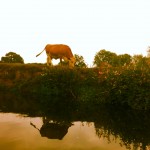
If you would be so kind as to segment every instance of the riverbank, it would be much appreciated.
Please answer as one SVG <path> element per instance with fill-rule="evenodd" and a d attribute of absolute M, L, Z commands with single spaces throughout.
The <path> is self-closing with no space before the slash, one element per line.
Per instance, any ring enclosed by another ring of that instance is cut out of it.
<path fill-rule="evenodd" d="M 17 81 L 18 82 L 23 82 L 25 80 L 31 79 L 37 76 L 41 75 L 41 74 L 43 71 L 46 65 L 40 64 L 29 64 L 13 63 L 0 63 L 0 80 L 1 86 L 5 86 L 9 88 L 10 87 L 14 87 Z"/>
<path fill-rule="evenodd" d="M 132 66 L 117 67 L 111 68 L 105 68 L 104 70 L 100 70 L 100 68 L 78 68 L 70 69 L 67 67 L 60 66 L 48 67 L 43 64 L 0 64 L 0 89 L 4 91 L 9 91 L 20 95 L 26 97 L 36 98 L 38 102 L 42 102 L 45 107 L 51 103 L 55 105 L 63 103 L 70 105 L 81 104 L 89 109 L 93 108 L 98 105 L 104 104 L 115 105 L 121 105 L 128 106 L 134 109 L 150 110 L 150 68 L 136 68 Z"/>

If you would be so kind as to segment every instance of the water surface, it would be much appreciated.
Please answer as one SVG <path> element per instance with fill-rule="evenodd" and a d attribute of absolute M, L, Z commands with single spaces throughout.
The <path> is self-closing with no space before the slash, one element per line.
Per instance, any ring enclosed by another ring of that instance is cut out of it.
<path fill-rule="evenodd" d="M 26 97 L 7 94 L 0 93 L 0 149 L 9 150 L 68 150 L 112 150 L 150 150 L 150 112 L 148 112 L 133 110 L 127 107 L 117 106 L 99 105 L 91 103 L 93 101 L 86 101 L 82 103 L 78 103 L 75 101 L 68 99 L 62 101 L 62 99 L 54 97 L 51 97 L 47 100 L 43 98 L 38 99 L 33 96 Z"/>
<path fill-rule="evenodd" d="M 24 150 L 28 149 L 33 150 L 45 150 L 49 149 L 58 150 L 64 150 L 68 149 L 75 150 L 85 150 L 90 149 L 97 150 L 101 149 L 102 150 L 113 150 L 111 149 L 120 150 L 125 150 L 126 148 L 120 146 L 120 141 L 118 140 L 113 140 L 113 136 L 111 137 L 113 141 L 109 142 L 107 138 L 103 137 L 99 138 L 96 134 L 95 127 L 93 122 L 79 122 L 81 121 L 72 122 L 72 125 L 69 127 L 67 132 L 62 139 L 55 139 L 56 137 L 52 139 L 45 137 L 42 136 L 39 130 L 40 130 L 43 124 L 42 117 L 26 117 L 22 115 L 18 114 L 10 113 L 0 113 L 0 149 L 11 150 Z M 49 123 L 53 123 L 52 119 Z M 34 123 L 35 127 L 33 125 Z"/>

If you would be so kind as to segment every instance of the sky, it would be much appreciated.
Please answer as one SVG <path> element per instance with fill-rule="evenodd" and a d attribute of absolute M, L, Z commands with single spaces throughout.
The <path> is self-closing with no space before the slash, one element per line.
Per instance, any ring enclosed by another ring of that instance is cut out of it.
<path fill-rule="evenodd" d="M 150 0 L 5 0 L 1 0 L 0 5 L 0 58 L 10 51 L 17 53 L 24 59 L 25 63 L 46 63 L 46 56 L 45 52 L 38 57 L 35 55 L 43 50 L 46 44 L 65 44 L 69 46 L 74 54 L 77 54 L 83 57 L 86 63 L 90 66 L 92 66 L 95 54 L 103 49 L 120 54 L 124 54 L 126 53 L 132 55 L 141 54 L 146 57 L 148 45 L 150 47 Z"/>

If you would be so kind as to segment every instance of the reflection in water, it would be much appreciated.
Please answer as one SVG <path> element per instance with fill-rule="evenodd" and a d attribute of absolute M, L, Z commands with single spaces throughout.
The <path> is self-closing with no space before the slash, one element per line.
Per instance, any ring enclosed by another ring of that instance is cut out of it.
<path fill-rule="evenodd" d="M 42 137 L 46 137 L 50 139 L 57 139 L 62 140 L 65 135 L 67 134 L 68 130 L 68 129 L 72 124 L 72 123 L 61 121 L 63 122 L 55 121 L 51 120 L 46 117 L 43 117 L 43 124 L 41 128 L 39 129 L 31 122 L 30 124 L 35 128 L 40 131 L 40 133 Z"/>
<path fill-rule="evenodd" d="M 17 114 L 7 113 L 0 113 L 0 148 L 6 150 L 25 150 L 29 149 L 36 150 L 45 150 L 49 149 L 58 150 L 73 150 L 77 149 L 84 150 L 89 150 L 93 149 L 96 150 L 103 149 L 108 150 L 112 150 L 112 148 L 116 150 L 120 150 L 120 147 L 117 143 L 113 143 L 109 144 L 108 145 L 107 140 L 102 140 L 104 139 L 99 140 L 94 131 L 94 123 L 90 123 L 84 122 L 82 123 L 78 121 L 79 122 L 73 122 L 74 125 L 69 128 L 68 132 L 62 140 L 52 139 L 45 138 L 40 136 L 39 132 L 30 125 L 30 122 L 37 125 L 37 128 L 41 128 L 43 124 L 42 122 L 42 118 L 37 117 L 35 118 L 18 116 Z M 122 150 L 126 150 L 122 148 L 121 148 Z"/>
<path fill-rule="evenodd" d="M 79 103 L 77 108 L 73 108 L 67 103 L 61 103 L 61 99 L 59 104 L 55 104 L 53 100 L 53 104 L 49 103 L 44 104 L 43 101 L 37 103 L 37 100 L 33 98 L 31 99 L 21 97 L 17 97 L 10 95 L 4 95 L 0 101 L 0 110 L 3 112 L 10 112 L 27 114 L 31 117 L 42 117 L 42 122 L 41 126 L 38 126 L 37 122 L 29 121 L 28 123 L 29 127 L 32 132 L 40 133 L 42 137 L 47 137 L 48 140 L 53 139 L 59 139 L 59 141 L 66 142 L 66 139 L 68 139 L 67 142 L 69 142 L 76 141 L 76 137 L 74 140 L 73 135 L 80 130 L 75 131 L 77 125 L 76 121 L 81 121 L 81 122 L 85 121 L 93 123 L 93 130 L 88 138 L 88 143 L 84 143 L 85 137 L 83 136 L 90 132 L 90 127 L 83 133 L 81 140 L 80 138 L 81 143 L 79 148 L 86 149 L 89 147 L 83 148 L 83 143 L 87 145 L 91 148 L 88 144 L 93 138 L 92 145 L 97 145 L 97 149 L 101 147 L 104 142 L 102 139 L 108 142 L 106 142 L 104 147 L 112 146 L 115 142 L 118 143 L 118 147 L 113 148 L 118 150 L 122 149 L 143 150 L 150 150 L 150 112 L 134 111 L 128 108 L 122 107 L 116 107 L 93 105 L 87 103 L 84 104 Z M 79 135 L 76 135 L 78 140 Z M 71 132 L 74 128 L 74 130 L 71 134 Z M 109 149 L 108 147 L 104 149 Z M 70 138 L 72 141 L 69 141 Z M 1 129 L 5 127 L 3 126 Z"/>
<path fill-rule="evenodd" d="M 110 108 L 110 109 L 106 111 L 102 114 L 100 114 L 101 118 L 101 119 L 95 121 L 95 125 L 96 133 L 100 138 L 103 137 L 108 138 L 106 139 L 110 142 L 119 138 L 121 140 L 120 143 L 121 146 L 125 146 L 127 149 L 131 149 L 138 150 L 138 149 L 143 150 L 148 150 L 148 148 L 150 144 L 150 123 L 149 116 L 150 118 L 149 112 L 145 113 L 137 111 L 132 111 L 134 110 L 120 108 L 116 109 L 114 108 Z M 110 138 L 113 134 L 113 138 L 114 139 Z"/>

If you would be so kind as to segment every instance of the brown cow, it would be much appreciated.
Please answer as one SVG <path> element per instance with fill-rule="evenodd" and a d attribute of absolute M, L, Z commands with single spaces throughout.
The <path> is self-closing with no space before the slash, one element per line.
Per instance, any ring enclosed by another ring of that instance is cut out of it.
<path fill-rule="evenodd" d="M 69 63 L 69 67 L 73 68 L 75 63 L 75 59 L 69 46 L 62 44 L 47 44 L 44 49 L 43 51 L 36 55 L 36 57 L 39 56 L 45 49 L 47 56 L 47 65 L 50 65 L 48 64 L 52 65 L 52 61 L 53 57 L 55 59 L 60 59 L 60 63 L 61 63 L 63 58 L 64 61 L 68 61 Z"/>

